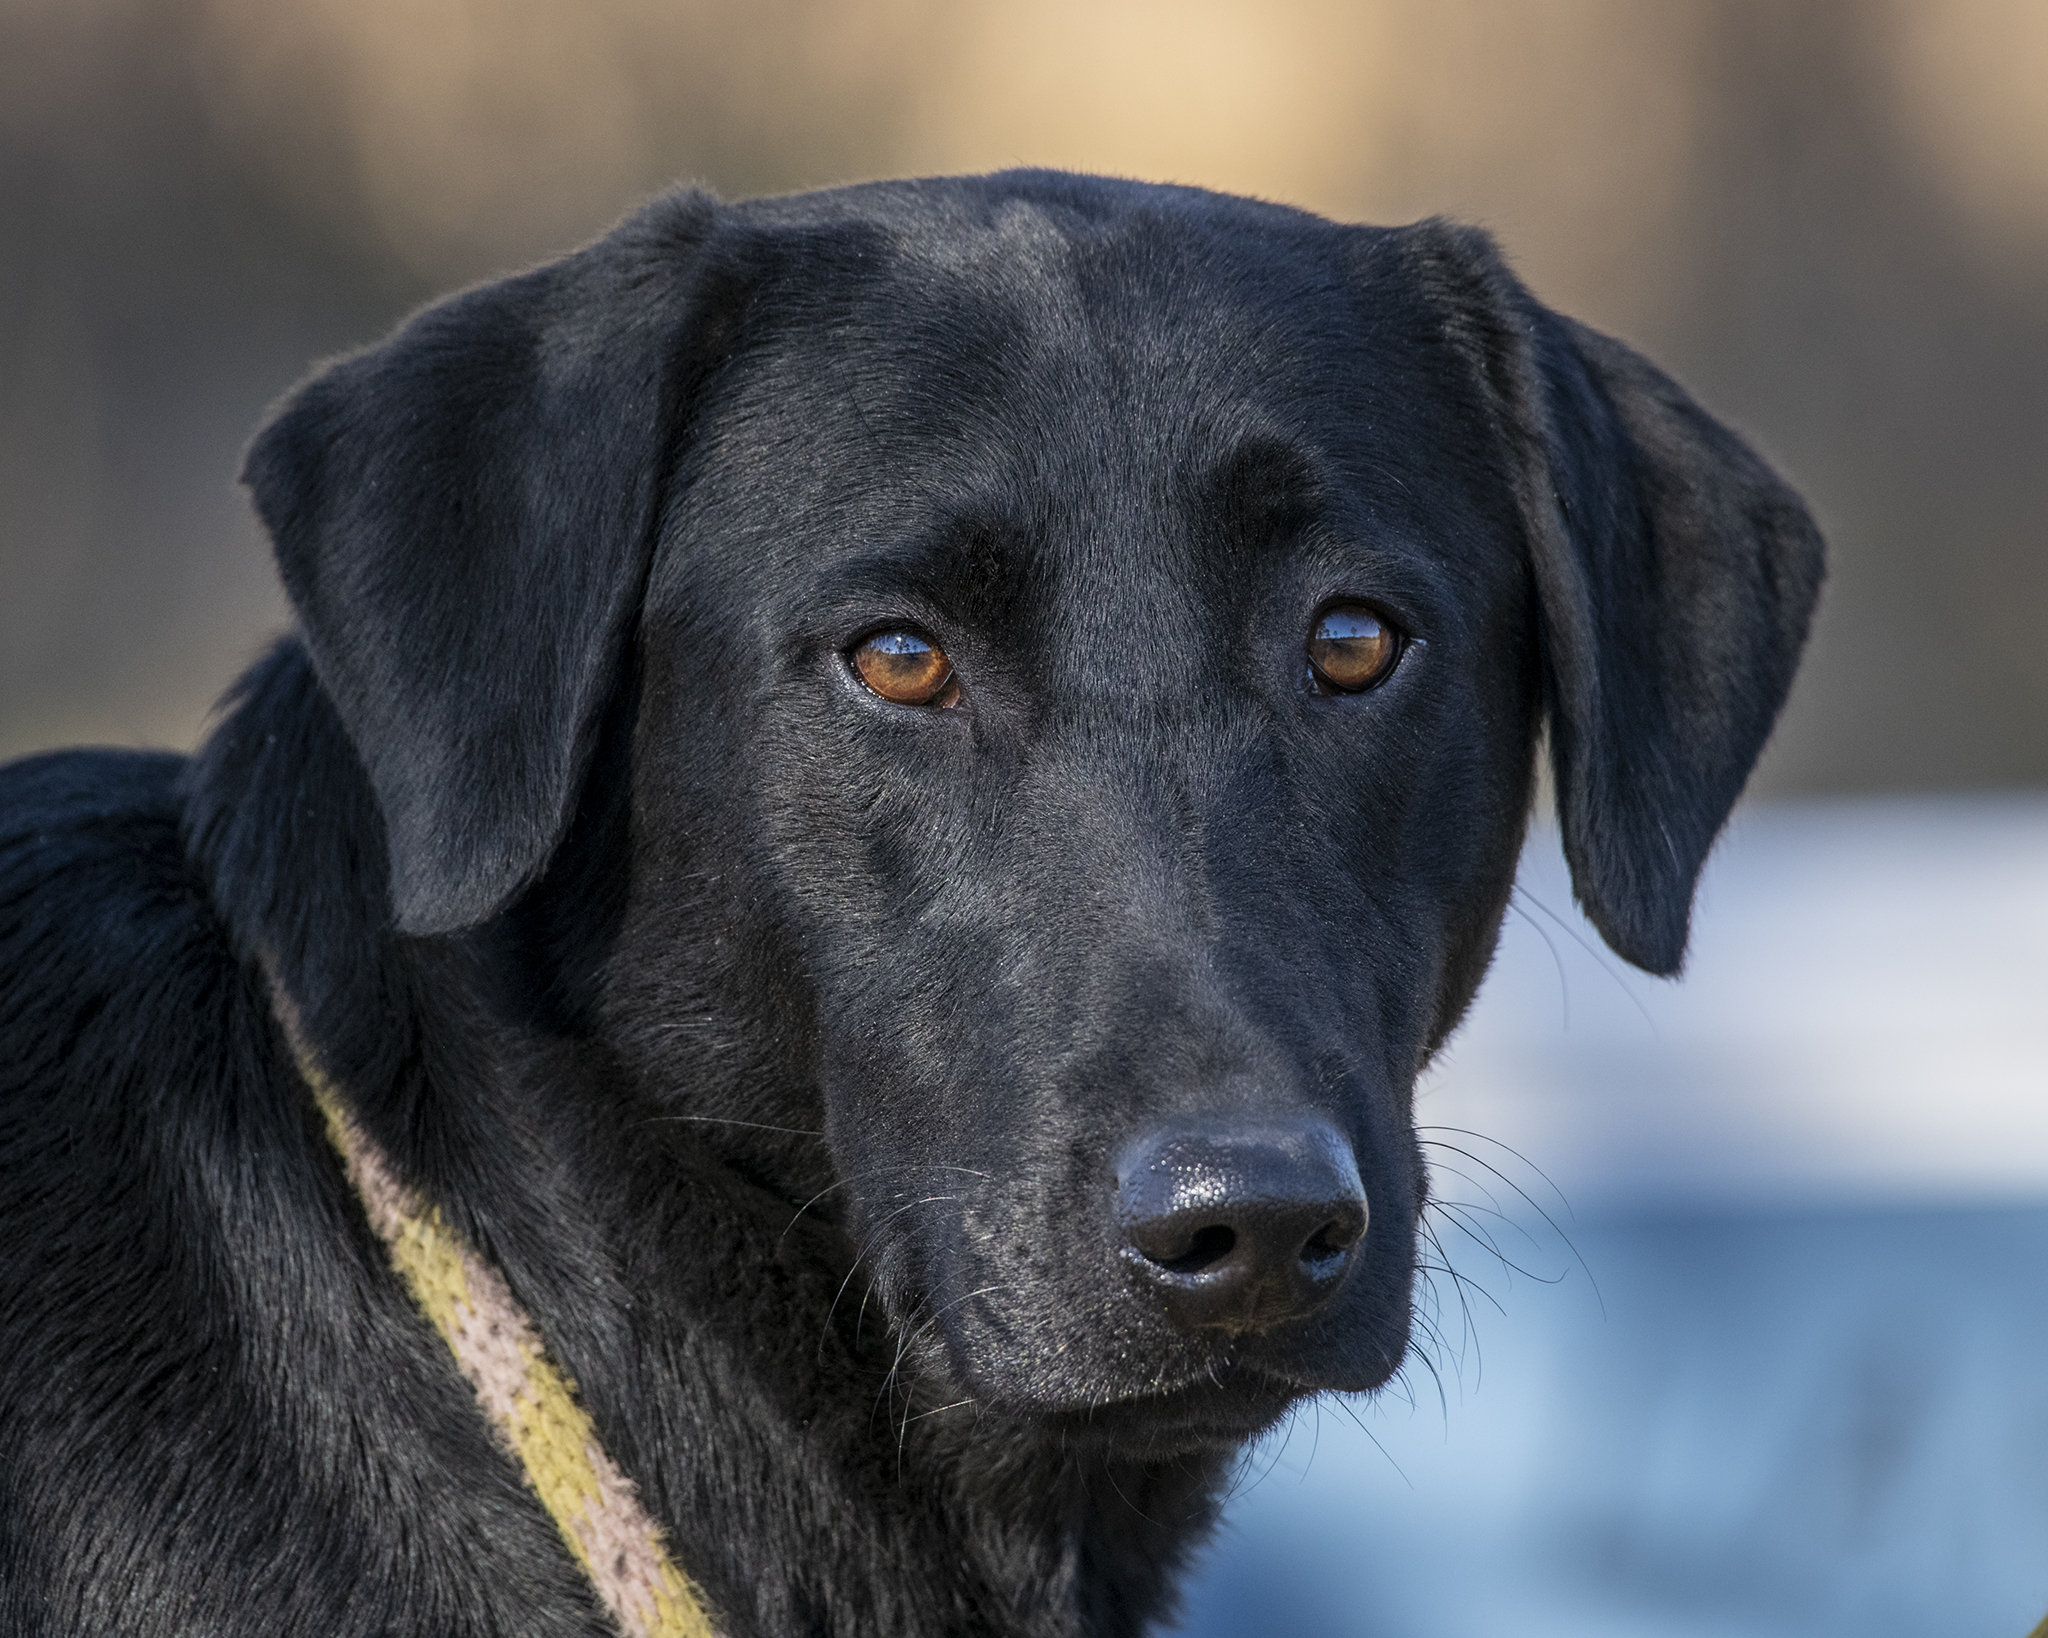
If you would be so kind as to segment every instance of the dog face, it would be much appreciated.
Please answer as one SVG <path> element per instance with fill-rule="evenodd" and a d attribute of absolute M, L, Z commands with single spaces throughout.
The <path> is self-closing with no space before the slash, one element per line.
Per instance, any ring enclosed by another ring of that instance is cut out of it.
<path fill-rule="evenodd" d="M 1483 423 L 1401 335 L 1424 315 L 1377 310 L 1369 279 L 1331 289 L 1283 245 L 1210 246 L 1147 219 L 1072 236 L 1021 204 L 943 242 L 881 246 L 833 322 L 802 321 L 761 339 L 777 370 L 737 369 L 701 412 L 721 433 L 664 530 L 643 618 L 642 829 L 663 881 L 708 868 L 747 884 L 756 925 L 804 975 L 816 1081 L 837 1174 L 898 1322 L 924 1332 L 968 1390 L 1001 1403 L 1080 1412 L 1163 1394 L 1236 1437 L 1302 1386 L 1375 1386 L 1402 1356 L 1420 1180 L 1407 1097 L 1438 1020 L 1456 1012 L 1497 917 L 1521 826 L 1536 698 L 1529 583 L 1511 499 L 1489 464 Z M 1219 1145 L 1315 1138 L 1340 1151 L 1323 1206 L 1341 1216 L 1349 1163 L 1373 1225 L 1312 1314 L 1257 1279 L 1188 1326 L 1175 1319 L 1203 1270 L 1162 1277 L 1130 1240 L 1123 1197 L 1148 1143 L 1206 1150 L 1211 1171 L 1232 1170 Z M 1399 646 L 1383 679 L 1354 693 L 1320 682 L 1307 653 L 1320 619 L 1341 608 L 1373 609 Z M 952 680 L 924 703 L 891 700 L 863 682 L 855 656 L 896 633 L 923 643 Z M 701 987 L 659 957 L 662 939 L 628 936 L 657 969 L 634 988 L 640 1014 Z M 1226 1365 L 1238 1375 L 1229 1405 L 1207 1403 Z M 642 913 L 669 926 L 658 892 Z"/>
<path fill-rule="evenodd" d="M 593 1024 L 642 1084 L 674 1106 L 824 1133 L 828 1163 L 756 1159 L 787 1187 L 827 1191 L 915 1359 L 986 1406 L 1168 1451 L 1237 1442 L 1306 1391 L 1377 1387 L 1402 1359 L 1424 1176 L 1410 1120 L 1411 1084 L 1477 988 L 1504 909 L 1546 719 L 1579 896 L 1623 955 L 1664 972 L 1680 958 L 1693 877 L 1783 697 L 1818 577 L 1812 525 L 1776 479 L 1635 355 L 1538 308 L 1475 235 L 1440 226 L 1368 231 L 1209 195 L 1025 175 L 861 190 L 735 209 L 675 200 L 556 268 L 461 297 L 306 387 L 255 446 L 249 471 L 317 661 L 384 807 L 400 927 L 438 935 L 514 913 L 537 876 L 586 882 Z"/>

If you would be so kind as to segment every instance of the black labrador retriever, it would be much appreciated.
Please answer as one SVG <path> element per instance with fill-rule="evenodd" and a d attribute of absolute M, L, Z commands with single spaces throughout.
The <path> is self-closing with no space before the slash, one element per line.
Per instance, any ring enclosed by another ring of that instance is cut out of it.
<path fill-rule="evenodd" d="M 570 258 L 445 300 L 297 389 L 254 442 L 245 471 L 298 615 L 194 757 L 77 751 L 15 763 L 0 786 L 0 1629 L 9 1634 L 1132 1634 L 1163 1615 L 1238 1451 L 1306 1394 L 1374 1390 L 1403 1363 L 1425 1179 L 1410 1088 L 1471 1001 L 1495 946 L 1546 734 L 1576 894 L 1616 952 L 1655 974 L 1679 968 L 1695 876 L 1786 695 L 1820 577 L 1820 541 L 1797 497 L 1638 354 L 1537 304 L 1478 232 L 1438 222 L 1380 230 L 1195 191 L 1029 172 L 856 188 L 735 206 L 677 193 Z"/>

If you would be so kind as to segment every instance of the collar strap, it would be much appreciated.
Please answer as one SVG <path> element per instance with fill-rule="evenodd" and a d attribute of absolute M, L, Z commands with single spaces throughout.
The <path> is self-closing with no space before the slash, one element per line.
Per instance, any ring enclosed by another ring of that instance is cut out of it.
<path fill-rule="evenodd" d="M 661 1529 L 642 1507 L 632 1482 L 607 1455 L 570 1379 L 551 1361 L 534 1323 L 517 1302 L 500 1272 L 463 1242 L 441 1213 L 398 1179 L 385 1154 L 353 1117 L 303 1041 L 289 997 L 273 983 L 273 1006 L 367 1218 L 418 1305 L 450 1349 L 497 1441 L 514 1459 L 625 1638 L 717 1638 L 699 1591 L 668 1557 Z"/>

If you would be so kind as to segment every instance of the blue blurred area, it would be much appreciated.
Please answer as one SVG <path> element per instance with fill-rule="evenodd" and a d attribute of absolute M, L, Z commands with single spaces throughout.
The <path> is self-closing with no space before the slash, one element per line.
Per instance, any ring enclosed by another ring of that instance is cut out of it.
<path fill-rule="evenodd" d="M 1451 1317 L 1442 1402 L 1427 1369 L 1409 1368 L 1402 1398 L 1313 1406 L 1253 1456 L 1219 1542 L 1191 1593 L 1186 1633 L 1456 1638 L 1496 1634 L 1566 1638 L 2022 1637 L 2048 1605 L 2048 1208 L 1908 1209 L 1610 1218 L 1569 1228 L 1599 1287 L 1577 1269 L 1551 1289 L 1462 1258 L 1504 1312 L 1474 1294 L 1473 1345 Z"/>
<path fill-rule="evenodd" d="M 1572 911 L 1554 837 L 1537 836 L 1523 870 L 1524 903 L 1473 1020 L 1419 1099 L 1442 1203 L 1431 1224 L 1459 1277 L 1429 1276 L 1419 1350 L 1396 1389 L 1373 1400 L 1312 1404 L 1253 1454 L 1179 1630 L 1192 1634 L 1690 1638 L 1941 1635 L 2021 1638 L 2048 1609 L 2048 800 L 2011 799 L 1806 805 L 1747 814 L 1709 871 L 1688 984 L 1666 987 L 1624 973 Z"/>

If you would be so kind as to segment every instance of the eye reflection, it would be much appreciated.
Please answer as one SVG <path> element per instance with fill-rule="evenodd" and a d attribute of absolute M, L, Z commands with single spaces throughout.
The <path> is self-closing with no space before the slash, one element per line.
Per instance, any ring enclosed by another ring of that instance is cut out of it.
<path fill-rule="evenodd" d="M 1348 603 L 1334 606 L 1322 614 L 1304 648 L 1315 679 L 1325 691 L 1355 694 L 1371 687 L 1389 675 L 1400 652 L 1400 636 L 1377 612 L 1362 604 Z"/>
<path fill-rule="evenodd" d="M 950 708 L 959 702 L 961 691 L 949 658 L 934 644 L 913 632 L 895 629 L 868 638 L 855 649 L 850 659 L 858 676 L 871 691 L 883 698 L 902 705 Z"/>

